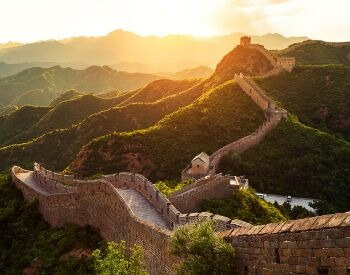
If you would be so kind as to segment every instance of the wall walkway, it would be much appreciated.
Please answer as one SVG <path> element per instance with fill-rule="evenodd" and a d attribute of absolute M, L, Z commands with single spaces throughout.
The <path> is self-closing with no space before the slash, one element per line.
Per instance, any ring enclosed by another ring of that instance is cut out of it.
<path fill-rule="evenodd" d="M 175 227 L 201 219 L 208 219 L 216 221 L 218 231 L 225 230 L 247 225 L 247 223 L 207 212 L 197 213 L 180 213 L 176 208 L 154 185 L 141 175 L 132 173 L 120 173 L 104 176 L 98 180 L 77 180 L 72 176 L 51 172 L 35 162 L 34 170 L 30 171 L 14 166 L 11 171 L 12 181 L 22 192 L 26 201 L 39 200 L 39 210 L 45 220 L 53 226 L 62 226 L 66 224 L 77 224 L 81 226 L 89 225 L 98 229 L 103 239 L 116 241 L 125 240 L 128 245 L 139 244 L 144 248 L 146 267 L 151 274 L 170 274 L 174 263 L 179 261 L 168 253 L 168 242 Z"/>

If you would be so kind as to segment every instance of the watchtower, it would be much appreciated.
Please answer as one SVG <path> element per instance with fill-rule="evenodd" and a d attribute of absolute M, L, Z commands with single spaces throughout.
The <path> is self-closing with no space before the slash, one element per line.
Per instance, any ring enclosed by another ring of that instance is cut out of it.
<path fill-rule="evenodd" d="M 251 43 L 251 37 L 247 36 L 244 36 L 240 38 L 240 45 L 244 47 L 249 46 Z"/>

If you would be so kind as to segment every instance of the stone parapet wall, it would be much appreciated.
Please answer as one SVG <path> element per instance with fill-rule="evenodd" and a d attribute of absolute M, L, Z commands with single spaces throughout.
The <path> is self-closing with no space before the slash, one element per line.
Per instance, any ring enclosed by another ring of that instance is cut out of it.
<path fill-rule="evenodd" d="M 274 101 L 268 97 L 265 93 L 252 79 L 247 77 L 242 74 L 235 74 L 234 79 L 241 88 L 262 110 L 273 109 L 277 108 L 276 107 Z"/>
<path fill-rule="evenodd" d="M 38 200 L 39 206 L 39 210 L 45 220 L 54 226 L 59 226 L 72 223 L 82 226 L 89 225 L 99 229 L 101 236 L 107 240 L 112 240 L 116 241 L 125 240 L 128 245 L 139 244 L 144 248 L 145 254 L 145 261 L 148 271 L 152 274 L 170 274 L 172 269 L 172 264 L 178 260 L 171 256 L 168 251 L 168 243 L 171 232 L 140 220 L 133 214 L 122 197 L 119 194 L 111 182 L 104 180 L 85 181 L 81 180 L 73 180 L 76 187 L 76 192 L 70 193 L 49 193 L 44 189 L 26 184 L 17 177 L 17 173 L 31 172 L 15 166 L 11 171 L 12 180 L 18 189 L 22 191 L 25 200 L 29 201 Z"/>
<path fill-rule="evenodd" d="M 226 198 L 232 195 L 235 190 L 239 188 L 239 186 L 234 186 L 230 184 L 231 176 L 222 176 L 220 173 L 212 177 L 204 178 L 193 183 L 172 194 L 169 199 L 178 210 L 182 213 L 187 213 L 196 212 L 201 210 L 201 206 L 204 199 L 219 199 Z"/>
<path fill-rule="evenodd" d="M 238 268 L 238 274 L 349 274 L 350 270 L 350 213 L 340 213 L 297 220 L 243 228 L 239 228 L 228 231 L 222 236 L 235 247 L 237 256 Z"/>
<path fill-rule="evenodd" d="M 235 152 L 239 154 L 255 146 L 261 142 L 268 133 L 278 125 L 282 118 L 286 118 L 288 113 L 284 110 L 276 107 L 275 103 L 265 93 L 252 79 L 245 76 L 241 74 L 240 75 L 236 74 L 235 76 L 235 80 L 245 93 L 261 108 L 266 112 L 267 118 L 263 124 L 251 134 L 233 142 L 221 148 L 215 152 L 210 156 L 210 161 L 211 165 L 215 171 L 219 163 L 221 158 L 225 155 L 231 152 Z"/>
<path fill-rule="evenodd" d="M 270 51 L 265 49 L 264 46 L 257 44 L 251 44 L 246 47 L 257 50 L 261 53 L 268 59 L 273 66 L 275 68 L 271 71 L 267 73 L 273 75 L 285 70 L 291 72 L 295 66 L 295 58 L 293 57 L 280 57 L 276 56 Z M 266 77 L 266 76 L 267 75 L 263 76 Z"/>
<path fill-rule="evenodd" d="M 136 190 L 144 196 L 155 208 L 161 214 L 171 227 L 176 226 L 179 222 L 179 217 L 180 213 L 172 204 L 164 194 L 163 194 L 154 186 L 152 182 L 148 181 L 148 179 L 143 176 L 139 174 L 123 172 L 122 173 L 104 176 L 104 179 L 111 182 L 114 187 L 121 188 L 130 188 Z"/>
<path fill-rule="evenodd" d="M 223 231 L 240 227 L 244 226 L 245 227 L 251 227 L 252 225 L 243 221 L 235 219 L 231 219 L 224 216 L 219 215 L 210 213 L 208 212 L 202 212 L 198 213 L 193 213 L 181 214 L 180 216 L 180 220 L 181 224 L 193 223 L 200 220 L 211 220 L 215 222 L 216 224 L 216 230 L 219 231 Z"/>
<path fill-rule="evenodd" d="M 240 154 L 254 146 L 258 145 L 271 130 L 277 126 L 280 121 L 281 117 L 274 119 L 269 119 L 262 124 L 258 129 L 251 134 L 229 144 L 221 148 L 210 156 L 211 164 L 215 167 L 217 167 L 219 163 L 221 158 L 225 155 L 229 153 L 236 152 L 234 153 Z"/>
<path fill-rule="evenodd" d="M 261 53 L 268 59 L 273 66 L 276 66 L 276 57 L 269 51 L 264 48 L 264 46 L 257 44 L 251 44 L 247 46 L 249 48 L 258 50 Z"/>
<path fill-rule="evenodd" d="M 75 192 L 77 188 L 73 186 L 74 176 L 70 175 L 67 175 L 56 173 L 52 171 L 46 169 L 39 164 L 38 163 L 34 163 L 34 177 L 41 186 L 46 190 L 50 192 L 59 192 L 64 193 Z"/>

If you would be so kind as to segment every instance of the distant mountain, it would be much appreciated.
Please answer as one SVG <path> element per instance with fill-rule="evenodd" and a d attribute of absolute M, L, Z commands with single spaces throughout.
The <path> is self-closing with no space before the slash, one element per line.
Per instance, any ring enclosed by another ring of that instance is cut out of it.
<path fill-rule="evenodd" d="M 278 51 L 277 54 L 284 56 L 288 56 L 295 57 L 297 64 L 304 65 L 313 65 L 336 64 L 341 64 L 350 65 L 350 42 L 334 42 L 336 43 L 314 40 L 310 40 L 303 42 L 294 44 L 283 50 Z"/>
<path fill-rule="evenodd" d="M 114 70 L 106 66 L 92 66 L 84 70 L 77 70 L 70 68 L 63 68 L 59 66 L 48 68 L 31 68 L 14 75 L 0 79 L 0 104 L 4 106 L 10 104 L 23 106 L 27 104 L 38 105 L 47 105 L 63 91 L 70 89 L 76 89 L 82 92 L 99 92 L 115 90 L 131 90 L 139 88 L 154 80 L 162 78 L 159 76 L 147 74 L 120 72 Z"/>
<path fill-rule="evenodd" d="M 122 94 L 124 101 L 112 108 L 90 115 L 80 122 L 65 129 L 51 131 L 43 134 L 50 129 L 54 129 L 55 125 L 63 125 L 58 121 L 66 114 L 76 112 L 72 110 L 63 111 L 60 107 L 64 102 L 58 105 L 50 112 L 55 116 L 47 115 L 48 120 L 44 124 L 38 122 L 39 127 L 33 127 L 24 134 L 10 140 L 6 144 L 14 144 L 0 149 L 0 156 L 3 160 L 0 164 L 0 170 L 7 168 L 13 163 L 25 165 L 36 160 L 44 163 L 51 169 L 63 169 L 72 161 L 83 145 L 98 137 L 116 132 L 128 132 L 149 127 L 156 124 L 160 120 L 186 106 L 191 104 L 204 94 L 221 94 L 221 92 L 215 93 L 210 92 L 213 88 L 218 87 L 227 79 L 232 79 L 235 73 L 256 71 L 263 72 L 268 69 L 265 63 L 267 59 L 259 52 L 252 49 L 244 49 L 244 59 L 236 63 L 242 53 L 242 47 L 237 47 L 228 53 L 211 77 L 198 83 L 198 80 L 157 80 L 142 88 L 132 92 Z M 197 108 L 192 119 L 183 117 L 182 125 L 192 124 L 195 119 L 201 124 L 202 119 L 206 121 L 207 115 L 205 111 L 201 112 Z M 177 169 L 184 165 L 197 147 L 192 148 L 186 152 L 186 157 L 174 160 L 178 161 Z M 230 95 L 230 88 L 236 85 L 231 84 L 221 91 L 229 98 L 226 100 L 243 100 L 240 96 Z M 72 99 L 70 105 L 74 109 L 85 108 L 84 105 L 76 104 L 80 98 Z M 258 123 L 261 116 L 256 117 L 252 115 L 246 122 L 253 120 L 252 124 Z M 215 103 L 215 95 L 213 100 L 219 112 L 220 105 L 226 98 L 220 99 Z M 162 137 L 165 141 L 174 133 L 169 130 L 169 135 Z M 183 136 L 176 136 L 172 137 L 186 140 L 186 131 Z M 238 128 L 236 133 L 246 130 L 246 125 L 242 128 Z M 234 118 L 229 118 L 226 122 L 231 125 Z M 172 176 L 178 175 L 177 170 L 172 170 Z M 199 137 L 198 133 L 193 133 L 193 138 Z M 244 60 L 248 60 L 246 69 L 244 65 Z M 205 129 L 209 125 L 199 124 Z M 222 67 L 227 65 L 227 71 Z M 217 142 L 223 142 L 220 137 Z M 27 142 L 24 144 L 15 144 L 21 142 Z M 223 127 L 221 131 L 227 133 Z M 61 158 L 56 158 L 59 153 Z M 68 103 L 63 105 L 68 107 Z M 51 125 L 47 129 L 46 125 Z M 255 58 L 256 62 L 251 61 Z M 170 170 L 166 172 L 170 174 Z"/>
<path fill-rule="evenodd" d="M 63 67 L 70 67 L 76 69 L 84 69 L 88 67 L 88 65 L 81 64 L 75 63 L 68 63 L 48 62 L 34 62 L 22 63 L 10 64 L 2 62 L 0 62 L 0 78 L 2 77 L 6 77 L 20 72 L 26 69 L 28 69 L 34 67 L 48 68 L 59 65 Z"/>
<path fill-rule="evenodd" d="M 208 78 L 214 71 L 210 68 L 206 66 L 198 66 L 198 67 L 187 69 L 178 72 L 172 73 L 167 73 L 159 74 L 167 78 L 178 80 L 184 79 L 203 78 Z"/>
<path fill-rule="evenodd" d="M 8 63 L 40 62 L 73 63 L 81 63 L 91 65 L 117 64 L 113 67 L 129 71 L 148 72 L 174 72 L 197 66 L 205 66 L 214 67 L 224 54 L 226 53 L 239 43 L 239 37 L 244 34 L 236 33 L 230 35 L 206 38 L 198 38 L 187 35 L 171 35 L 164 37 L 149 36 L 145 37 L 121 30 L 117 30 L 105 36 L 97 37 L 79 37 L 58 41 L 43 41 L 0 50 L 0 61 Z M 284 48 L 293 43 L 299 42 L 308 39 L 305 37 L 296 37 L 288 38 L 278 34 L 269 34 L 261 36 L 252 36 L 253 42 L 262 44 L 269 48 L 279 49 Z"/>
<path fill-rule="evenodd" d="M 54 107 L 60 103 L 64 101 L 70 100 L 84 95 L 84 94 L 73 89 L 63 93 L 54 99 L 49 105 Z"/>
<path fill-rule="evenodd" d="M 8 43 L 3 43 L 1 44 L 0 42 L 0 50 L 3 49 L 5 49 L 17 47 L 23 45 L 22 43 L 12 42 L 6 42 Z"/>

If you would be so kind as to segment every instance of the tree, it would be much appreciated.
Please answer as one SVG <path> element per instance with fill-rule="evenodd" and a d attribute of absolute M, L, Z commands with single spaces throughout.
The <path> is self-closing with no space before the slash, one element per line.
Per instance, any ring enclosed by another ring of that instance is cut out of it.
<path fill-rule="evenodd" d="M 94 261 L 94 265 L 96 273 L 102 275 L 143 275 L 148 274 L 144 268 L 143 255 L 143 251 L 141 246 L 135 245 L 131 248 L 130 255 L 128 258 L 126 255 L 126 248 L 125 241 L 122 241 L 118 243 L 112 242 L 108 242 L 106 250 L 102 252 L 101 250 L 97 249 L 93 252 Z"/>
<path fill-rule="evenodd" d="M 170 251 L 172 254 L 180 257 L 182 261 L 177 268 L 177 274 L 199 274 L 203 275 L 208 274 L 233 274 L 235 263 L 235 253 L 232 246 L 216 235 L 215 230 L 215 223 L 211 221 L 202 221 L 200 222 L 186 225 L 178 228 L 172 237 L 170 243 Z"/>

